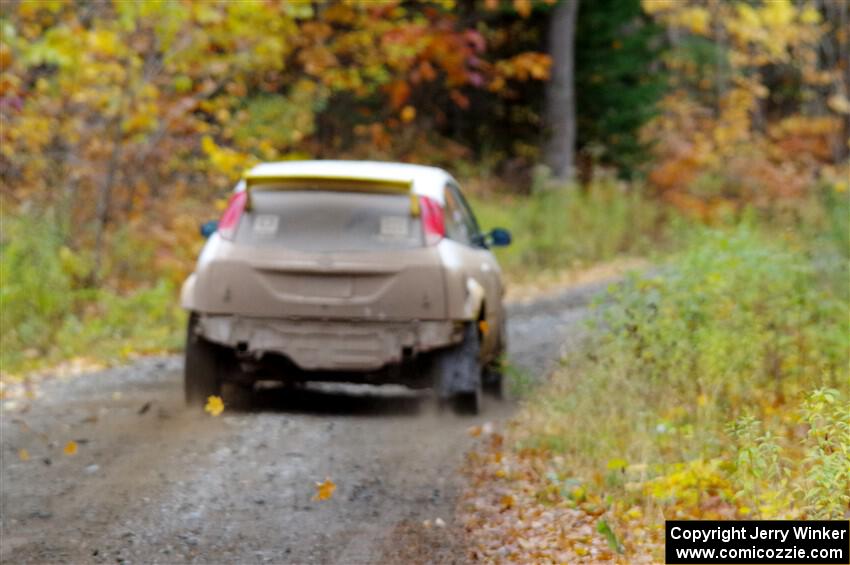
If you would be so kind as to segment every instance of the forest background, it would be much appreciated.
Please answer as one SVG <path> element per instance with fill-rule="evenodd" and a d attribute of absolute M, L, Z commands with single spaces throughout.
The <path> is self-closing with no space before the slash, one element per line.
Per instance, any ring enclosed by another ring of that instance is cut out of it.
<path fill-rule="evenodd" d="M 526 398 L 508 432 L 490 437 L 489 449 L 471 457 L 465 519 L 474 556 L 518 562 L 660 558 L 664 518 L 843 517 L 850 515 L 850 271 L 850 2 L 843 0 L 467 0 L 358 2 L 236 1 L 3 0 L 0 14 L 0 387 L 58 363 L 78 369 L 182 347 L 185 318 L 176 296 L 203 243 L 198 225 L 219 215 L 236 180 L 253 162 L 323 158 L 395 160 L 443 166 L 458 176 L 486 228 L 502 225 L 514 231 L 515 245 L 497 253 L 514 287 L 567 281 L 570 273 L 604 262 L 642 256 L 658 266 L 614 288 L 590 345 L 563 363 L 541 386 L 508 367 L 515 391 Z M 588 525 L 568 535 L 557 525 L 578 517 Z"/>
<path fill-rule="evenodd" d="M 85 352 L 109 358 L 179 345 L 174 295 L 202 245 L 197 224 L 218 214 L 233 183 L 252 162 L 284 159 L 329 158 L 399 160 L 444 166 L 455 173 L 480 203 L 483 224 L 499 221 L 516 230 L 518 243 L 503 259 L 516 276 L 655 249 L 673 209 L 707 224 L 737 217 L 748 207 L 768 217 L 801 214 L 800 201 L 845 198 L 850 130 L 848 4 L 840 0 L 746 2 L 638 0 L 567 2 L 512 0 L 416 2 L 252 2 L 9 0 L 0 12 L 0 179 L 2 211 L 2 372 L 14 373 Z M 503 214 L 505 199 L 516 214 Z"/>

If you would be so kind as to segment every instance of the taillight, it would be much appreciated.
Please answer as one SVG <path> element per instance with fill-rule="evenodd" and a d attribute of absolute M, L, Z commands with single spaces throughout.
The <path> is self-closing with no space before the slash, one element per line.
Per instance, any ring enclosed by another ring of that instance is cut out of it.
<path fill-rule="evenodd" d="M 420 196 L 420 200 L 421 216 L 426 245 L 436 245 L 445 235 L 445 226 L 443 209 L 437 201 L 431 198 L 424 196 Z"/>
<path fill-rule="evenodd" d="M 227 240 L 233 240 L 247 201 L 247 194 L 244 190 L 233 194 L 229 200 L 228 205 L 219 222 L 217 231 L 221 237 Z"/>

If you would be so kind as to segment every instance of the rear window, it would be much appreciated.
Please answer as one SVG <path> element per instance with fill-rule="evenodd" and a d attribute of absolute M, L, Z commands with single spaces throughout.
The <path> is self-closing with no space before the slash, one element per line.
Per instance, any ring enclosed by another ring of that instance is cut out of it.
<path fill-rule="evenodd" d="M 307 252 L 364 251 L 391 249 L 405 249 L 423 246 L 423 240 L 420 219 L 411 215 L 411 200 L 409 194 L 394 194 L 297 190 L 273 191 L 257 187 L 251 191 L 252 209 L 243 215 L 236 236 L 237 243 L 259 246 L 279 246 Z"/>

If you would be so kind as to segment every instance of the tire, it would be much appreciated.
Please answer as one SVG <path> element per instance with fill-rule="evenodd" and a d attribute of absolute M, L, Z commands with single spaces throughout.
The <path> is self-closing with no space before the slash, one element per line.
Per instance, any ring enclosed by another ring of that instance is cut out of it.
<path fill-rule="evenodd" d="M 221 395 L 228 410 L 245 411 L 250 409 L 253 405 L 254 391 L 253 383 L 237 382 L 228 382 L 226 381 L 222 383 L 222 390 Z"/>
<path fill-rule="evenodd" d="M 463 415 L 474 416 L 480 413 L 482 405 L 482 393 L 479 387 L 478 391 L 472 392 L 456 393 L 451 400 L 451 405 L 454 412 L 459 415 Z"/>
<path fill-rule="evenodd" d="M 455 412 L 459 414 L 470 415 L 478 414 L 481 410 L 482 398 L 482 370 L 480 358 L 480 340 L 476 324 L 469 323 L 464 330 L 464 337 L 462 342 L 454 347 L 448 348 L 437 353 L 433 361 L 433 370 L 436 371 L 435 379 L 440 400 L 449 402 Z"/>
<path fill-rule="evenodd" d="M 186 404 L 190 406 L 203 407 L 209 396 L 221 396 L 223 382 L 226 376 L 226 349 L 208 341 L 198 334 L 196 330 L 197 324 L 197 315 L 193 314 L 189 318 L 185 351 L 184 376 L 184 391 Z"/>
<path fill-rule="evenodd" d="M 504 369 L 506 350 L 506 333 L 503 321 L 500 333 L 498 349 L 496 357 L 485 366 L 482 377 L 482 384 L 484 393 L 496 399 L 501 400 L 505 398 L 505 388 Z"/>
<path fill-rule="evenodd" d="M 501 359 L 497 359 L 484 368 L 482 379 L 482 387 L 484 393 L 496 399 L 501 400 L 505 398 L 503 373 Z"/>

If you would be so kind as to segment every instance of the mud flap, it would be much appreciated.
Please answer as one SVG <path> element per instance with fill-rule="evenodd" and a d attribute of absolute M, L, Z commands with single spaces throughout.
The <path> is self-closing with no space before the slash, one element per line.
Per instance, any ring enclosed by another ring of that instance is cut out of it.
<path fill-rule="evenodd" d="M 463 341 L 458 345 L 440 352 L 433 360 L 432 369 L 435 373 L 435 381 L 438 394 L 441 399 L 448 399 L 459 394 L 477 393 L 481 386 L 480 342 L 477 329 L 474 324 L 470 323 L 465 328 Z"/>

